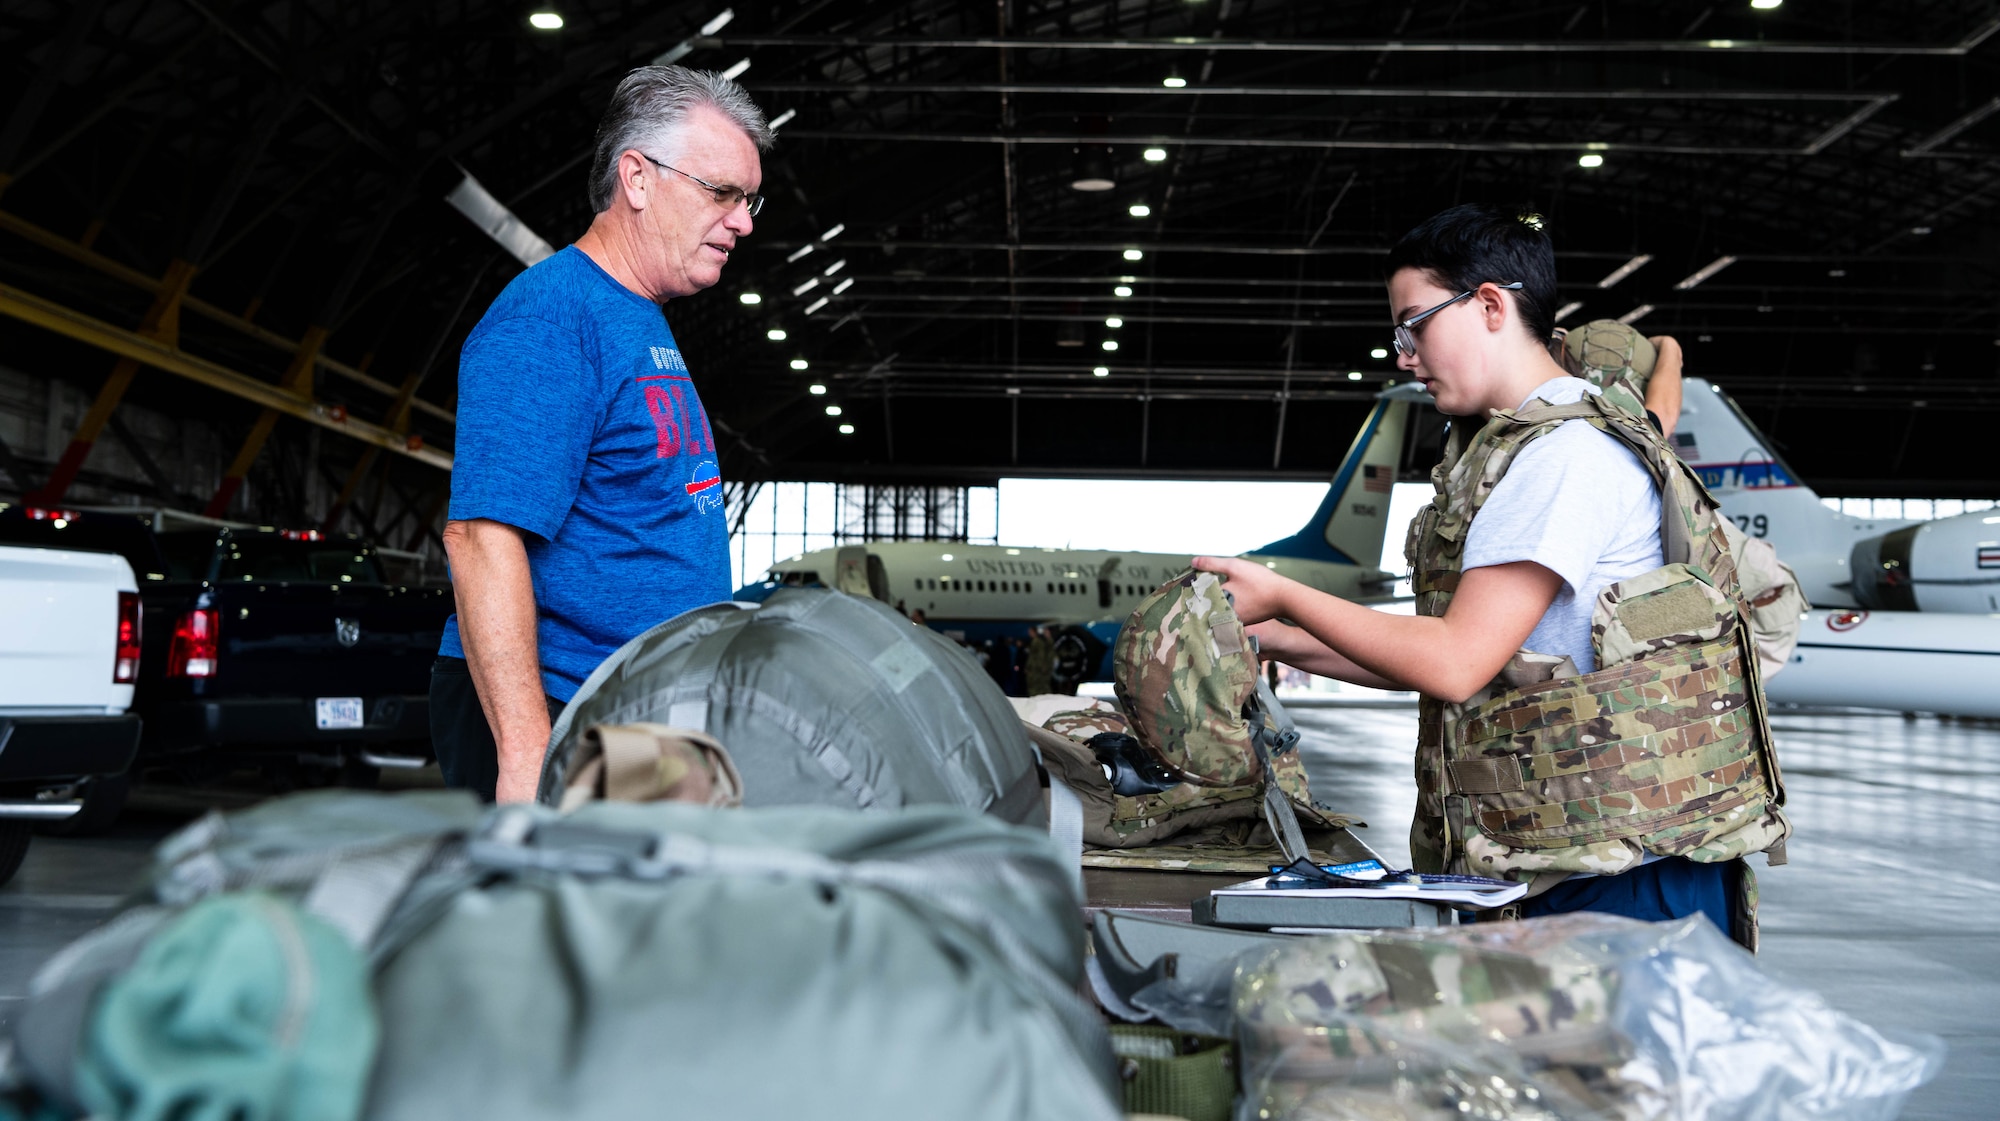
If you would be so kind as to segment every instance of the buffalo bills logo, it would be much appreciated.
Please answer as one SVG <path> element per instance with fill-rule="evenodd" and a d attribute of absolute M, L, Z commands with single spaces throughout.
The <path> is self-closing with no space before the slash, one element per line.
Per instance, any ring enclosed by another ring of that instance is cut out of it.
<path fill-rule="evenodd" d="M 693 472 L 693 479 L 685 485 L 685 491 L 694 501 L 698 510 L 704 513 L 721 508 L 723 504 L 722 481 L 717 463 L 710 459 L 704 459 L 697 464 Z"/>

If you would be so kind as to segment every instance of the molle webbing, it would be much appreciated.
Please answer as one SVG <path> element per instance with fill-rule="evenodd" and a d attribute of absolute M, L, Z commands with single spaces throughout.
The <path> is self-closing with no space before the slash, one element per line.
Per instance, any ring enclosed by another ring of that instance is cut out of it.
<path fill-rule="evenodd" d="M 1733 637 L 1698 648 L 1694 665 L 1660 666 L 1649 660 L 1506 693 L 1460 718 L 1455 757 L 1445 763 L 1444 795 L 1471 795 L 1467 809 L 1480 832 L 1512 849 L 1568 848 L 1578 837 L 1627 836 L 1654 851 L 1676 851 L 1702 842 L 1699 830 L 1664 838 L 1653 834 L 1767 799 L 1756 711 L 1741 688 L 1743 654 Z M 1619 738 L 1607 731 L 1614 715 L 1641 709 L 1663 716 L 1638 734 Z"/>

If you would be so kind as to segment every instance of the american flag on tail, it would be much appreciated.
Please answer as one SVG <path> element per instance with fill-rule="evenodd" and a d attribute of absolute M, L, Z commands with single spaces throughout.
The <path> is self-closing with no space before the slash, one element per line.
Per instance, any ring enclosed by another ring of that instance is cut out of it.
<path fill-rule="evenodd" d="M 1386 494 L 1391 492 L 1394 480 L 1394 471 L 1391 466 L 1364 464 L 1362 468 L 1363 473 L 1362 480 L 1364 488 L 1367 492 Z"/>

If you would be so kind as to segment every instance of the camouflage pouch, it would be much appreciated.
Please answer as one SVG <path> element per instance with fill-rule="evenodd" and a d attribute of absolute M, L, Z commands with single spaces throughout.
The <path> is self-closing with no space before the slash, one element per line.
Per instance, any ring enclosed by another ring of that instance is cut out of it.
<path fill-rule="evenodd" d="M 1607 586 L 1598 595 L 1592 622 L 1592 640 L 1600 669 L 1640 660 L 1658 650 L 1712 644 L 1731 638 L 1739 620 L 1735 604 L 1686 564 L 1674 563 Z"/>
<path fill-rule="evenodd" d="M 1614 320 L 1597 320 L 1569 332 L 1565 338 L 1563 363 L 1570 372 L 1603 390 L 1607 400 L 1635 416 L 1645 417 L 1645 393 L 1657 359 L 1657 352 L 1651 341 L 1634 327 Z"/>
<path fill-rule="evenodd" d="M 743 785 L 732 758 L 717 740 L 703 732 L 645 723 L 626 725 L 595 725 L 586 730 L 581 740 L 559 808 L 566 813 L 594 800 L 629 802 L 676 801 L 721 808 L 741 806 Z"/>

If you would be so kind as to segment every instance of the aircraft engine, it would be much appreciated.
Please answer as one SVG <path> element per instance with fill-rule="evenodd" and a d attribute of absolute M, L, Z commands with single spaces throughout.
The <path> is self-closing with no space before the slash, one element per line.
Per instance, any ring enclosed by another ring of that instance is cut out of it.
<path fill-rule="evenodd" d="M 1970 613 L 2000 612 L 2000 512 L 1983 518 L 1971 515 L 1909 526 L 1856 543 L 1849 554 L 1853 596 L 1860 605 L 1868 609 Z"/>

